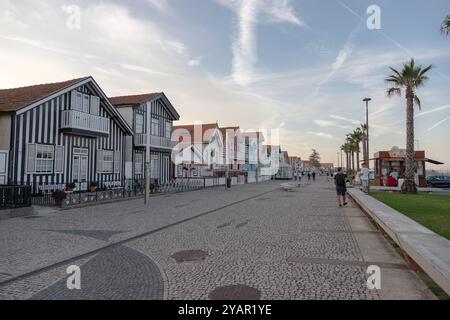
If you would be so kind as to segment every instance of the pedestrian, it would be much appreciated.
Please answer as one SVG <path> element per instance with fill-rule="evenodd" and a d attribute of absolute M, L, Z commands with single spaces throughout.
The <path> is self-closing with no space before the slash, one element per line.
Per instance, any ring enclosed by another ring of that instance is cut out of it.
<path fill-rule="evenodd" d="M 359 175 L 363 193 L 368 193 L 369 191 L 369 179 L 370 171 L 366 163 L 362 163 L 362 168 L 359 174 Z"/>
<path fill-rule="evenodd" d="M 311 181 L 311 172 L 308 171 L 307 175 L 308 177 L 308 181 Z"/>
<path fill-rule="evenodd" d="M 316 179 L 316 172 L 314 171 L 313 170 L 312 175 L 313 181 L 317 180 Z"/>
<path fill-rule="evenodd" d="M 339 207 L 345 206 L 347 205 L 346 198 L 346 194 L 347 190 L 346 185 L 346 178 L 347 178 L 346 174 L 342 173 L 342 168 L 338 168 L 338 170 L 334 177 L 334 181 L 336 188 L 337 195 L 337 199 Z"/>

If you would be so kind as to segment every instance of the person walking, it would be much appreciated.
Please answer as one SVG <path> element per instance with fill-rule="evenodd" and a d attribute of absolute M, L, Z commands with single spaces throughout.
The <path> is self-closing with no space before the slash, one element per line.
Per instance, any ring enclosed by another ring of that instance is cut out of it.
<path fill-rule="evenodd" d="M 307 175 L 308 177 L 308 181 L 311 181 L 311 172 L 308 171 Z"/>
<path fill-rule="evenodd" d="M 366 163 L 362 163 L 362 168 L 359 174 L 362 190 L 363 192 L 367 194 L 369 191 L 369 179 L 370 171 L 368 168 Z"/>
<path fill-rule="evenodd" d="M 313 181 L 317 180 L 316 179 L 316 172 L 314 171 L 313 170 L 312 175 Z"/>
<path fill-rule="evenodd" d="M 347 205 L 346 198 L 346 194 L 347 190 L 346 185 L 346 181 L 347 175 L 342 172 L 342 168 L 338 168 L 337 172 L 334 177 L 334 182 L 336 187 L 337 199 L 339 207 L 342 207 Z"/>

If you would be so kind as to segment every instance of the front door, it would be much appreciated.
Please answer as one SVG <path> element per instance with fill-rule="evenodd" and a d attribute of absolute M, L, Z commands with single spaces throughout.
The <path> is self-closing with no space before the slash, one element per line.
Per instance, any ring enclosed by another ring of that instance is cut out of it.
<path fill-rule="evenodd" d="M 88 178 L 88 150 L 86 149 L 80 149 L 76 148 L 78 149 L 74 149 L 73 160 L 72 170 L 72 174 L 73 182 L 78 183 L 86 183 Z"/>
<path fill-rule="evenodd" d="M 7 184 L 8 170 L 8 151 L 6 151 L 0 150 L 0 185 L 5 185 Z"/>

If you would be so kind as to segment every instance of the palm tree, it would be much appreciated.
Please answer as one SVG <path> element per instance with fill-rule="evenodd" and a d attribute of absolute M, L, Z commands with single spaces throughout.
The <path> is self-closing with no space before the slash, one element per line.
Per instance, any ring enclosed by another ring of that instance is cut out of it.
<path fill-rule="evenodd" d="M 341 146 L 341 150 L 344 151 L 344 152 L 346 156 L 346 169 L 347 173 L 349 173 L 350 165 L 350 159 L 351 147 L 349 143 L 347 141 L 345 144 Z"/>
<path fill-rule="evenodd" d="M 450 15 L 447 15 L 443 22 L 442 21 L 441 30 L 442 34 L 445 34 L 443 35 L 448 36 L 450 33 Z"/>
<path fill-rule="evenodd" d="M 403 68 L 400 72 L 393 68 L 390 68 L 393 73 L 385 81 L 393 86 L 387 89 L 387 94 L 390 98 L 395 95 L 401 95 L 403 90 L 404 92 L 406 100 L 406 123 L 407 127 L 406 136 L 406 148 L 405 171 L 405 183 L 403 184 L 402 191 L 408 193 L 417 193 L 417 188 L 414 181 L 415 169 L 414 133 L 414 104 L 421 108 L 421 104 L 420 100 L 416 94 L 416 90 L 425 84 L 428 79 L 427 72 L 432 69 L 432 64 L 424 68 L 415 65 L 415 60 L 411 58 L 411 61 L 403 65 Z"/>
<path fill-rule="evenodd" d="M 356 155 L 357 161 L 356 159 L 357 165 L 357 171 L 361 170 L 360 169 L 360 151 L 361 153 L 360 143 L 364 142 L 364 139 L 365 135 L 361 129 L 360 128 L 356 128 L 351 135 L 352 139 L 355 143 L 355 149 Z"/>
<path fill-rule="evenodd" d="M 355 169 L 355 158 L 356 146 L 356 142 L 353 137 L 352 133 L 351 133 L 347 135 L 347 141 L 349 145 L 351 158 L 351 165 L 352 173 L 354 173 Z"/>

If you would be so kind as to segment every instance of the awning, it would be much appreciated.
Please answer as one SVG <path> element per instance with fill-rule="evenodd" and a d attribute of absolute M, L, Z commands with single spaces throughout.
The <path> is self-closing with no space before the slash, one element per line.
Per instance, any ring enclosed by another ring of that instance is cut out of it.
<path fill-rule="evenodd" d="M 444 163 L 434 160 L 430 159 L 425 159 L 425 161 L 436 165 L 443 165 Z"/>

